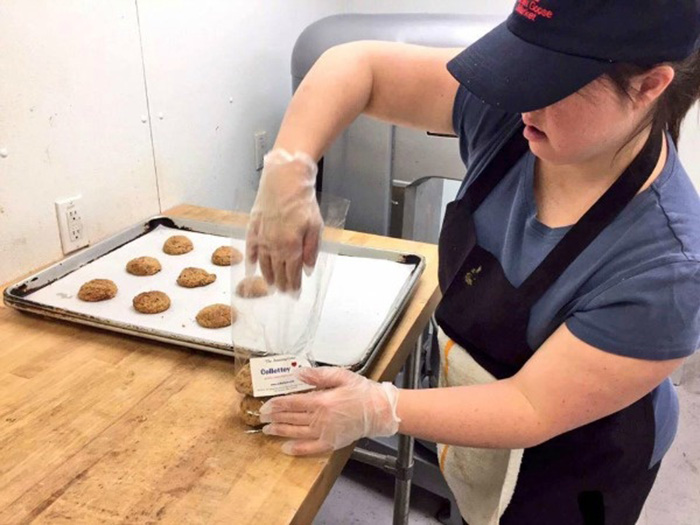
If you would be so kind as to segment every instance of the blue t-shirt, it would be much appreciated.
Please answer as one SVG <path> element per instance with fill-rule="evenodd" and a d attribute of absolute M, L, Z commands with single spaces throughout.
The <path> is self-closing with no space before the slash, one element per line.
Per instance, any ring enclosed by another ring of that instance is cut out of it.
<path fill-rule="evenodd" d="M 527 333 L 529 346 L 535 350 L 550 336 L 562 319 L 575 336 L 596 348 L 620 355 L 651 360 L 673 359 L 690 355 L 700 346 L 700 198 L 680 163 L 674 146 L 669 138 L 668 158 L 661 174 L 648 189 L 638 194 L 620 214 L 581 254 L 532 308 Z M 528 151 L 483 202 L 473 216 L 479 244 L 497 258 L 511 284 L 518 287 L 567 232 L 569 227 L 551 228 L 538 221 L 533 189 L 535 156 Z M 462 195 L 474 178 L 520 125 L 520 115 L 510 114 L 486 104 L 460 86 L 454 104 L 453 125 L 459 139 L 461 156 L 469 170 L 458 196 Z M 678 420 L 678 400 L 670 380 L 666 379 L 653 393 L 656 432 L 652 465 L 662 458 L 675 436 Z"/>

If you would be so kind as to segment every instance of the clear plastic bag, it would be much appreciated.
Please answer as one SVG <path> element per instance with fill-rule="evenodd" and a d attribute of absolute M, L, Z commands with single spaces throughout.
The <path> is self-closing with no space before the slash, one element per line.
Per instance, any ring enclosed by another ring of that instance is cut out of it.
<path fill-rule="evenodd" d="M 232 265 L 231 294 L 232 307 L 236 313 L 237 320 L 232 326 L 232 337 L 235 359 L 235 374 L 236 389 L 245 396 L 240 407 L 244 422 L 251 425 L 255 418 L 255 411 L 250 408 L 260 404 L 248 398 L 267 398 L 274 395 L 280 395 L 309 388 L 294 377 L 293 369 L 302 366 L 314 366 L 315 360 L 311 350 L 319 322 L 344 226 L 349 204 L 347 200 L 323 194 L 317 194 L 324 225 L 316 264 L 311 274 L 302 273 L 301 292 L 297 295 L 279 292 L 267 286 L 258 269 L 256 281 L 251 282 L 248 277 L 244 287 L 240 265 Z M 243 192 L 238 195 L 234 209 L 242 218 L 248 214 L 252 206 L 254 195 Z M 232 246 L 245 253 L 241 237 L 245 233 L 245 229 L 236 228 L 232 236 Z"/>

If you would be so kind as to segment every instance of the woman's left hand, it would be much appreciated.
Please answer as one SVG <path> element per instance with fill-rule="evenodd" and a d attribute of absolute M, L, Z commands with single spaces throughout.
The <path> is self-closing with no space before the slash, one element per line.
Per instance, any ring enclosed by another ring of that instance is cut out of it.
<path fill-rule="evenodd" d="M 319 454 L 344 447 L 363 437 L 391 436 L 398 431 L 400 420 L 396 413 L 398 390 L 392 383 L 378 383 L 367 379 L 360 375 L 341 368 L 322 367 L 301 369 L 298 373 L 298 378 L 309 385 L 316 386 L 318 390 L 307 393 L 276 397 L 266 402 L 259 411 L 261 422 L 268 423 L 262 430 L 266 434 L 292 438 L 283 444 L 282 452 L 292 455 Z"/>

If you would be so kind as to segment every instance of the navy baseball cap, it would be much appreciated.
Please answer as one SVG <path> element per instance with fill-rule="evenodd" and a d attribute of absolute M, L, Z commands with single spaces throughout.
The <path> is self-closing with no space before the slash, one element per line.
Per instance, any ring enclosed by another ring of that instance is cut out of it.
<path fill-rule="evenodd" d="M 568 96 L 611 69 L 615 63 L 631 63 L 643 66 L 681 60 L 689 56 L 699 43 L 700 25 L 699 0 L 518 0 L 509 18 L 447 63 L 448 71 L 472 93 L 487 103 L 511 112 L 527 112 L 550 105 Z"/>

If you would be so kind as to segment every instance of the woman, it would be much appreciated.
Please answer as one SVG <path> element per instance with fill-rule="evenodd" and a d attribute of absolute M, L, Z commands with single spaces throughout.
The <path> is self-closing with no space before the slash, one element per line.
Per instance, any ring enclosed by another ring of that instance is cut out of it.
<path fill-rule="evenodd" d="M 301 377 L 318 391 L 272 399 L 261 410 L 265 433 L 291 438 L 282 447 L 289 454 L 313 454 L 348 445 L 360 437 L 403 433 L 438 442 L 440 466 L 468 524 L 635 524 L 677 427 L 677 401 L 668 377 L 700 344 L 700 201 L 675 152 L 680 123 L 700 94 L 699 19 L 695 0 L 625 0 L 605 2 L 537 1 L 518 2 L 510 19 L 463 52 L 375 42 L 354 43 L 331 49 L 320 58 L 291 101 L 261 182 L 248 236 L 248 259 L 282 290 L 299 288 L 302 265 L 314 265 L 320 222 L 313 191 L 316 158 L 360 112 L 398 124 L 458 135 L 463 159 L 470 167 L 457 199 L 448 206 L 440 240 L 440 282 L 443 298 L 436 312 L 441 350 L 441 389 L 406 391 L 333 368 L 305 370 Z"/>

